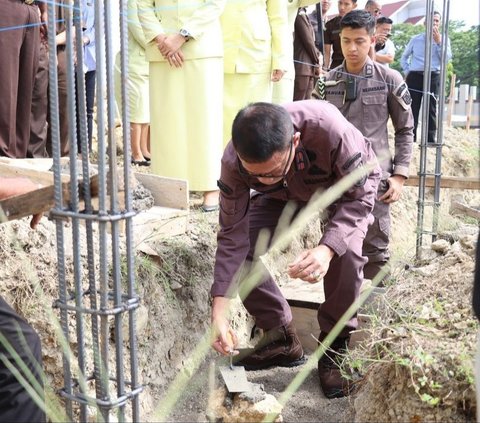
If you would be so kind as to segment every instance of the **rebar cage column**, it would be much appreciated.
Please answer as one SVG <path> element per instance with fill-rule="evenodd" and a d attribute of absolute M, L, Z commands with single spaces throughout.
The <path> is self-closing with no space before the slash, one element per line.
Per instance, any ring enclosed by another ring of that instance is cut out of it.
<path fill-rule="evenodd" d="M 60 131 L 58 79 L 55 36 L 49 36 L 49 87 L 54 180 L 55 186 L 55 206 L 51 213 L 56 225 L 58 268 L 58 298 L 54 305 L 59 308 L 63 352 L 64 387 L 59 392 L 65 400 L 67 417 L 72 420 L 87 421 L 89 409 L 97 410 L 97 420 L 108 422 L 116 409 L 118 421 L 139 421 L 139 395 L 143 388 L 138 381 L 138 366 L 135 312 L 139 304 L 134 275 L 132 219 L 135 214 L 133 210 L 130 183 L 130 139 L 127 84 L 122 82 L 122 110 L 124 162 L 123 172 L 117 172 L 116 139 L 115 135 L 114 62 L 111 1 L 94 0 L 95 20 L 95 34 L 98 165 L 98 207 L 94 205 L 89 175 L 94 170 L 89 158 L 83 65 L 82 17 L 84 11 L 83 0 L 66 0 L 60 3 L 48 2 L 48 34 L 56 34 L 56 6 L 65 8 L 66 46 L 67 64 L 66 68 L 68 95 L 70 202 L 65 205 L 62 193 L 62 160 L 60 156 Z M 120 8 L 121 67 L 122 81 L 127 78 L 128 60 L 127 0 L 119 0 Z M 70 221 L 73 241 L 72 264 L 67 263 L 65 251 L 65 220 Z M 121 272 L 122 250 L 125 256 L 126 272 Z M 122 326 L 127 325 L 128 341 L 124 340 Z M 124 201 L 119 194 L 119 185 L 124 186 Z M 77 136 L 81 150 L 81 157 L 77 150 Z M 121 236 L 121 227 L 125 227 L 125 237 Z M 76 345 L 76 350 L 70 351 L 70 345 Z"/>
<path fill-rule="evenodd" d="M 442 23 L 443 32 L 442 36 L 440 72 L 439 97 L 437 103 L 438 110 L 437 119 L 436 144 L 428 145 L 430 95 L 432 96 L 430 82 L 431 74 L 432 31 L 435 0 L 426 0 L 426 25 L 424 75 L 423 88 L 421 140 L 420 145 L 420 158 L 418 174 L 419 178 L 419 185 L 417 207 L 416 257 L 420 260 L 424 235 L 430 235 L 433 242 L 437 238 L 439 211 L 440 207 L 441 161 L 443 142 L 443 113 L 445 98 L 445 87 L 447 62 L 448 38 L 448 27 L 450 0 L 443 0 Z M 426 201 L 426 176 L 434 176 L 434 184 L 433 201 Z M 425 230 L 425 207 L 432 207 L 431 228 Z M 432 150 L 435 154 L 434 167 L 434 172 L 427 170 L 427 156 Z"/>

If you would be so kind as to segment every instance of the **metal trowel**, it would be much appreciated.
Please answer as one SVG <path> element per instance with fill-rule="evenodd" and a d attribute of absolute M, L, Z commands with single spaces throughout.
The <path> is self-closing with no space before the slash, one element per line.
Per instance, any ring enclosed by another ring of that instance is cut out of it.
<path fill-rule="evenodd" d="M 234 352 L 233 350 L 234 346 L 234 342 L 230 333 L 227 334 L 228 343 L 230 347 L 229 360 L 229 366 L 220 366 L 219 368 L 223 379 L 228 391 L 231 393 L 247 392 L 251 389 L 251 385 L 248 381 L 246 375 L 244 366 L 233 366 L 233 360 Z"/>
<path fill-rule="evenodd" d="M 230 362 L 228 366 L 220 366 L 219 369 L 227 389 L 231 393 L 248 392 L 251 388 L 251 383 L 247 379 L 245 369 L 243 366 L 234 366 L 232 362 L 233 356 L 233 352 L 231 352 L 229 356 Z"/>

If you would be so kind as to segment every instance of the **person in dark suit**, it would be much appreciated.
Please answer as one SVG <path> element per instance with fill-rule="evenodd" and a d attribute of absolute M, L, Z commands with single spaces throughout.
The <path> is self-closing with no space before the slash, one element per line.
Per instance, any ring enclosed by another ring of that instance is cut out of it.
<path fill-rule="evenodd" d="M 314 30 L 310 22 L 306 12 L 306 8 L 299 8 L 295 22 L 294 39 L 294 62 L 295 70 L 294 93 L 293 101 L 310 99 L 314 86 L 315 77 L 319 75 L 319 53 L 315 45 L 315 37 Z"/>
<path fill-rule="evenodd" d="M 430 95 L 428 115 L 428 122 L 422 122 L 428 128 L 427 142 L 431 144 L 436 144 L 437 120 L 437 100 L 440 88 L 440 72 L 443 59 L 442 54 L 442 44 L 447 42 L 446 51 L 446 58 L 448 63 L 452 57 L 450 42 L 449 39 L 443 36 L 440 26 L 441 22 L 441 15 L 436 10 L 433 14 L 432 33 L 430 34 L 431 40 L 431 55 L 430 68 L 425 70 L 425 40 L 428 35 L 424 32 L 411 38 L 404 51 L 400 61 L 410 93 L 412 101 L 412 109 L 414 120 L 414 141 L 416 141 L 416 137 L 420 108 L 423 101 L 424 95 Z M 424 93 L 424 71 L 430 78 L 430 93 Z"/>

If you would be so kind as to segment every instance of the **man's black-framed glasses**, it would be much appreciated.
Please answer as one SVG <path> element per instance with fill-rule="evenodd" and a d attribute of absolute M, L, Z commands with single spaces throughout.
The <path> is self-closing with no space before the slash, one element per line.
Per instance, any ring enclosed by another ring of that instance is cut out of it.
<path fill-rule="evenodd" d="M 288 173 L 290 161 L 292 156 L 293 148 L 293 137 L 290 142 L 290 146 L 288 156 L 283 169 L 282 173 L 276 175 L 271 173 L 259 174 L 251 173 L 246 170 L 243 166 L 239 157 L 238 158 L 238 168 L 241 175 L 253 178 L 260 178 L 279 179 L 284 179 Z"/>

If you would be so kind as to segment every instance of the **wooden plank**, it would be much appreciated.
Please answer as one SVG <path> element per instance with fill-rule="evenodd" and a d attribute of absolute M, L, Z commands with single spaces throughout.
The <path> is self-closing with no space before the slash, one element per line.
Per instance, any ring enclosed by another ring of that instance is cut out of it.
<path fill-rule="evenodd" d="M 470 87 L 469 92 L 468 102 L 467 104 L 466 123 L 466 130 L 467 132 L 470 131 L 471 122 L 472 118 L 473 102 L 473 97 L 472 88 L 474 87 Z"/>
<path fill-rule="evenodd" d="M 297 332 L 297 335 L 304 349 L 308 353 L 312 353 L 317 347 L 316 339 L 318 339 L 320 329 L 317 317 L 317 310 L 301 308 L 299 307 L 291 307 L 292 315 L 292 321 Z"/>
<path fill-rule="evenodd" d="M 468 206 L 460 202 L 456 201 L 452 201 L 450 209 L 450 212 L 461 212 L 461 213 L 466 215 L 477 219 L 480 220 L 480 210 Z"/>
<path fill-rule="evenodd" d="M 440 180 L 440 187 L 443 188 L 459 189 L 480 190 L 480 178 L 470 177 L 462 177 L 446 176 L 442 176 Z M 408 179 L 405 182 L 405 186 L 419 186 L 419 175 L 410 175 Z M 425 187 L 434 187 L 435 180 L 433 176 L 426 176 Z"/>
<path fill-rule="evenodd" d="M 7 177 L 25 177 L 31 180 L 36 183 L 47 186 L 49 185 L 53 185 L 54 181 L 54 177 L 53 172 L 42 170 L 35 169 L 31 167 L 27 167 L 19 165 L 21 163 L 15 163 L 13 160 L 9 163 L 5 163 L 4 161 L 0 161 L 0 176 Z M 62 182 L 66 182 L 70 180 L 70 175 L 61 175 Z"/>
<path fill-rule="evenodd" d="M 317 348 L 317 340 L 320 330 L 317 318 L 317 311 L 319 307 L 324 301 L 323 283 L 312 284 L 299 280 L 291 280 L 286 284 L 281 286 L 280 289 L 290 306 L 292 311 L 293 321 L 298 336 L 303 347 L 306 352 L 311 353 Z M 364 339 L 366 335 L 362 330 L 370 317 L 365 314 L 365 305 L 360 308 L 358 315 L 359 327 L 352 335 L 350 345 L 352 346 Z M 383 295 L 384 291 L 380 288 L 376 288 L 367 300 L 365 304 L 370 303 L 378 296 Z M 371 281 L 365 279 L 360 289 L 360 293 L 371 287 Z"/>
<path fill-rule="evenodd" d="M 55 204 L 55 189 L 53 185 L 49 185 L 27 193 L 20 195 L 9 197 L 0 201 L 0 207 L 9 221 L 21 218 L 35 214 L 47 212 L 53 208 Z M 62 189 L 63 204 L 67 205 L 71 199 L 70 192 L 70 182 L 62 182 Z M 94 175 L 90 180 L 90 190 L 92 198 L 98 195 L 98 176 Z M 79 200 L 82 200 L 84 196 L 83 193 L 82 182 L 80 181 L 78 185 Z"/>
<path fill-rule="evenodd" d="M 51 171 L 53 164 L 53 158 L 33 158 L 17 159 L 5 157 L 0 157 L 0 163 L 8 164 L 24 168 L 45 171 Z M 60 166 L 68 165 L 69 161 L 69 157 L 61 157 L 60 160 Z"/>
<path fill-rule="evenodd" d="M 8 221 L 22 218 L 28 216 L 45 212 L 52 209 L 55 203 L 54 198 L 54 186 L 50 185 L 21 195 L 10 197 L 0 201 L 0 207 L 7 218 Z M 68 198 L 68 183 L 62 183 L 62 189 L 64 198 Z"/>
<path fill-rule="evenodd" d="M 317 340 L 319 336 L 320 332 L 317 316 L 317 310 L 301 308 L 299 307 L 291 307 L 292 315 L 292 321 L 295 327 L 299 339 L 305 352 L 309 354 L 313 353 L 318 346 Z M 357 314 L 358 322 L 358 329 L 352 333 L 349 346 L 352 347 L 366 339 L 367 334 L 364 330 L 371 316 L 360 313 Z"/>
<path fill-rule="evenodd" d="M 456 74 L 452 74 L 450 84 L 450 92 L 448 105 L 447 110 L 447 126 L 450 127 L 452 126 L 452 118 L 453 110 L 455 102 L 455 92 Z"/>
<path fill-rule="evenodd" d="M 134 177 L 152 193 L 156 206 L 167 207 L 176 209 L 187 210 L 189 205 L 189 201 L 188 184 L 186 180 L 163 177 L 156 175 L 136 172 Z"/>

